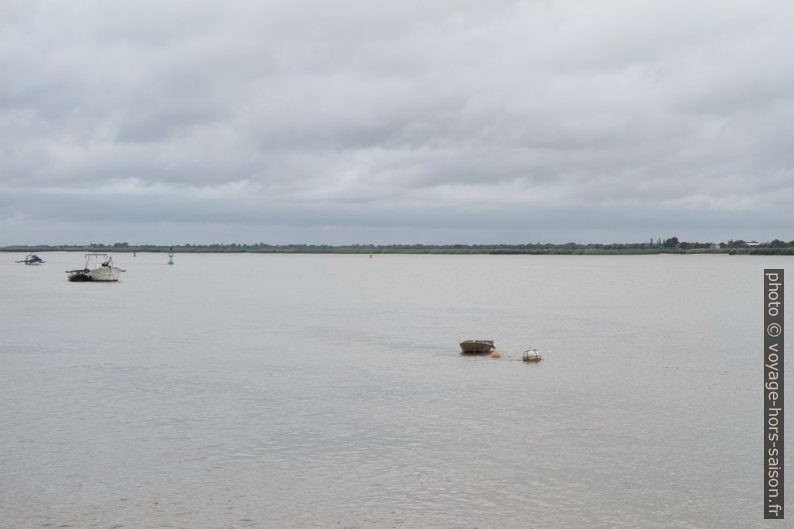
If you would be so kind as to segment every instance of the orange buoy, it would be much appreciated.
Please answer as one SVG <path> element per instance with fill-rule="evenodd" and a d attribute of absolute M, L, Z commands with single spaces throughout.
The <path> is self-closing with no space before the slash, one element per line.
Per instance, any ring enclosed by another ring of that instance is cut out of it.
<path fill-rule="evenodd" d="M 502 355 L 500 351 L 496 350 L 494 350 L 493 352 L 492 350 L 491 357 L 494 358 L 501 358 Z"/>

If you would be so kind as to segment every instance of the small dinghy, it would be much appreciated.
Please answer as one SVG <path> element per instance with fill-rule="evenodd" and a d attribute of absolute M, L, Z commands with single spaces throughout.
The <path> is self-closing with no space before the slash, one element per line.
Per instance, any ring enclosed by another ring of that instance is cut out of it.
<path fill-rule="evenodd" d="M 67 271 L 69 281 L 76 282 L 95 281 L 110 282 L 119 281 L 120 277 L 120 273 L 126 271 L 113 265 L 112 258 L 107 254 L 90 253 L 92 254 L 86 254 L 86 262 L 84 268 L 75 270 Z"/>
<path fill-rule="evenodd" d="M 523 358 L 522 358 L 524 362 L 538 362 L 542 359 L 541 355 L 537 349 L 532 348 L 527 350 L 523 354 Z"/>
<path fill-rule="evenodd" d="M 462 354 L 489 354 L 493 352 L 495 348 L 493 340 L 465 340 L 460 342 Z"/>
<path fill-rule="evenodd" d="M 30 254 L 25 257 L 25 259 L 20 261 L 16 261 L 16 263 L 23 263 L 26 265 L 37 265 L 46 262 L 38 256 L 34 254 Z"/>

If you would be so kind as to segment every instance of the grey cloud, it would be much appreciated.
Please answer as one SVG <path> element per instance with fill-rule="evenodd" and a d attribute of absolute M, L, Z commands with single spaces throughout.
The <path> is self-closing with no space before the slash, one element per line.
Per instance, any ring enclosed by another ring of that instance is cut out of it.
<path fill-rule="evenodd" d="M 379 236 L 425 242 L 468 241 L 467 237 L 493 237 L 492 242 L 521 240 L 584 241 L 607 234 L 610 240 L 640 240 L 672 229 L 715 240 L 747 236 L 742 229 L 756 230 L 754 237 L 782 237 L 794 228 L 792 170 L 794 77 L 787 65 L 794 11 L 787 2 L 615 3 L 569 2 L 171 2 L 4 2 L 0 14 L 0 245 L 50 237 L 94 238 L 92 214 L 103 215 L 102 236 L 112 237 L 114 225 L 131 240 L 135 230 L 171 241 L 169 233 L 150 228 L 165 225 L 183 240 L 238 239 L 241 233 L 258 241 L 257 233 L 300 242 L 379 242 Z M 69 228 L 53 232 L 53 222 Z"/>

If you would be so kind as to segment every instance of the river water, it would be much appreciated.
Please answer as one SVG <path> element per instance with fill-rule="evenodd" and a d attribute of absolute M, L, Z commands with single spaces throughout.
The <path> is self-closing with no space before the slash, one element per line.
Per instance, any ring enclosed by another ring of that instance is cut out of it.
<path fill-rule="evenodd" d="M 82 267 L 81 254 L 45 253 L 46 264 L 36 267 L 12 263 L 24 255 L 0 254 L 0 522 L 2 528 L 72 527 L 127 528 L 595 528 L 763 528 L 762 270 L 785 267 L 791 258 L 709 255 L 589 256 L 320 255 L 178 254 L 170 267 L 164 254 L 115 254 L 116 263 L 127 270 L 118 284 L 68 283 L 63 270 Z M 491 338 L 503 353 L 502 359 L 460 356 L 457 343 L 462 338 Z M 532 345 L 545 355 L 539 365 L 520 362 L 521 352 Z"/>

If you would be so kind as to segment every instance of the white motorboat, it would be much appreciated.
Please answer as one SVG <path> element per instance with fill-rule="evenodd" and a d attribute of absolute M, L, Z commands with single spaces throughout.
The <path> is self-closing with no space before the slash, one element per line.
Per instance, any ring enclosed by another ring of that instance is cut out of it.
<path fill-rule="evenodd" d="M 112 257 L 108 254 L 90 253 L 85 255 L 86 260 L 84 268 L 75 270 L 67 271 L 69 281 L 77 282 L 88 281 L 101 281 L 108 282 L 119 281 L 120 277 L 120 273 L 126 271 L 113 265 Z"/>

